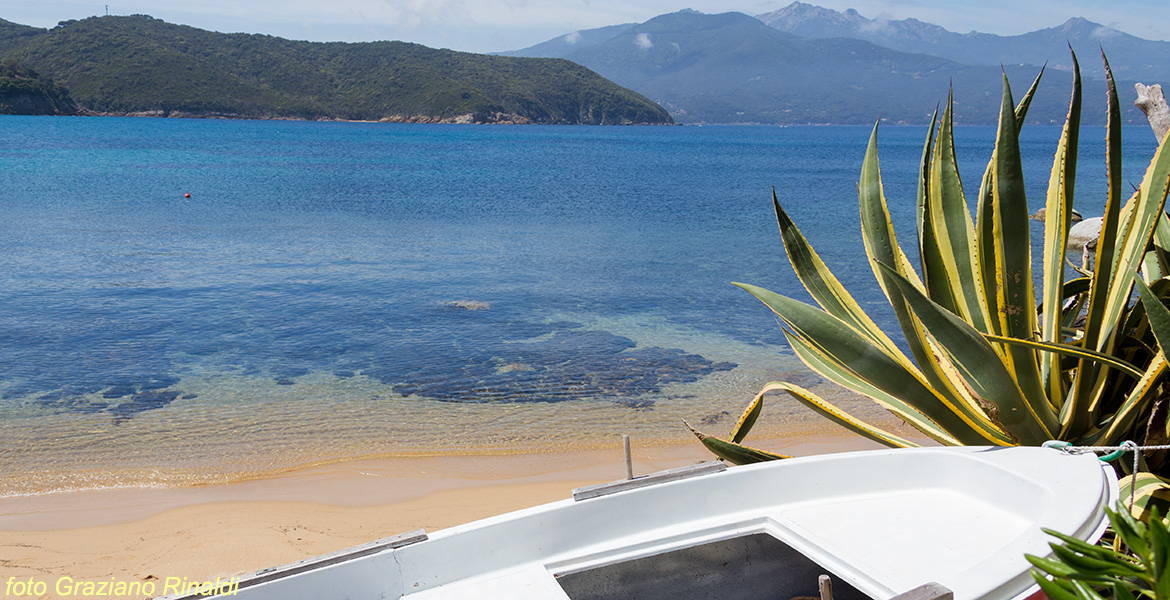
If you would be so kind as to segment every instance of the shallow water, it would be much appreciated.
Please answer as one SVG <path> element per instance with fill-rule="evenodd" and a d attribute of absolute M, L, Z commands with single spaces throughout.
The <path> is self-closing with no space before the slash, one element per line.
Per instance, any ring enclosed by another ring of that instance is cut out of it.
<path fill-rule="evenodd" d="M 860 247 L 855 183 L 869 128 L 677 127 L 645 128 L 454 126 L 91 118 L 0 117 L 0 306 L 0 496 L 92 487 L 198 484 L 257 476 L 314 462 L 383 454 L 538 451 L 609 444 L 623 432 L 644 440 L 685 439 L 682 418 L 722 433 L 763 382 L 784 377 L 832 394 L 794 358 L 767 309 L 728 282 L 745 281 L 804 298 L 781 247 L 770 205 L 771 188 L 837 274 L 887 329 L 893 326 Z M 882 167 L 894 220 L 904 244 L 913 247 L 914 180 L 924 129 L 889 127 L 881 131 Z M 1103 130 L 1083 130 L 1078 209 L 1099 216 L 1103 187 Z M 1025 128 L 1026 175 L 1034 208 L 1040 206 L 1058 128 Z M 992 128 L 960 129 L 958 155 L 968 184 L 977 184 L 993 140 Z M 777 398 L 758 427 L 797 434 L 822 423 L 818 416 Z M 1153 148 L 1152 134 L 1127 130 L 1127 178 L 1138 183 Z M 890 421 L 866 402 L 844 401 L 866 416 Z"/>

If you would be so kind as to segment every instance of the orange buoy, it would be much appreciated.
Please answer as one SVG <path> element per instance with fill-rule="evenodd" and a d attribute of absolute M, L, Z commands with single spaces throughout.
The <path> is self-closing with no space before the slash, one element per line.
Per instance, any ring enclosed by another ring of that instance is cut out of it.
<path fill-rule="evenodd" d="M 185 198 L 191 198 L 191 194 L 190 193 L 186 193 L 185 196 Z"/>

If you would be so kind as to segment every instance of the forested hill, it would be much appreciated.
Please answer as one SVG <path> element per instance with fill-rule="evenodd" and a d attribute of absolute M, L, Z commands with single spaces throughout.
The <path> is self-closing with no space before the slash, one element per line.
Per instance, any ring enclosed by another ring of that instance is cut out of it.
<path fill-rule="evenodd" d="M 262 35 L 216 33 L 138 15 L 126 17 L 96 17 L 62 23 L 50 30 L 31 28 L 0 20 L 0 59 L 12 59 L 65 87 L 80 106 L 95 113 L 235 117 L 413 121 L 418 122 L 522 122 L 582 124 L 671 123 L 669 113 L 645 97 L 614 84 L 586 68 L 566 60 L 501 57 L 440 50 L 403 42 L 329 43 L 294 41 Z"/>
<path fill-rule="evenodd" d="M 10 59 L 0 61 L 0 114 L 74 115 L 79 111 L 67 92 L 52 82 L 43 78 L 33 70 L 25 68 Z"/>

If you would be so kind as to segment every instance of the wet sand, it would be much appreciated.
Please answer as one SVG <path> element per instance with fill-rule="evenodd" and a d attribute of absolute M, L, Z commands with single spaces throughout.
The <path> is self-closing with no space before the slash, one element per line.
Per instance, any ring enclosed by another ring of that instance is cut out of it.
<path fill-rule="evenodd" d="M 315 467 L 274 478 L 221 485 L 176 489 L 116 489 L 0 499 L 0 587 L 3 597 L 82 597 L 75 586 L 79 582 L 155 582 L 158 596 L 166 579 L 208 580 L 225 579 L 416 529 L 436 530 L 514 510 L 571 497 L 573 488 L 624 478 L 625 470 L 620 448 L 612 451 L 503 456 L 481 455 L 371 459 Z M 678 446 L 633 448 L 636 475 L 712 459 L 699 443 Z M 752 444 L 800 456 L 878 447 L 874 444 L 852 436 L 810 441 L 754 439 Z M 20 582 L 45 583 L 46 594 L 18 595 Z M 54 588 L 65 577 L 74 582 L 73 594 L 57 594 Z"/>

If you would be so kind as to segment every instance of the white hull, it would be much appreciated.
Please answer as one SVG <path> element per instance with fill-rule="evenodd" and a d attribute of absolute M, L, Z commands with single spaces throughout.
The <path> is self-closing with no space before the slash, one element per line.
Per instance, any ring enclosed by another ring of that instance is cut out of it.
<path fill-rule="evenodd" d="M 831 575 L 837 600 L 887 599 L 929 582 L 937 582 L 953 591 L 956 600 L 1010 600 L 1032 586 L 1024 554 L 1049 555 L 1049 538 L 1040 527 L 1095 541 L 1105 527 L 1103 508 L 1117 501 L 1114 473 L 1091 455 L 1074 456 L 1043 448 L 965 448 L 874 451 L 818 456 L 751 465 L 580 500 L 569 499 L 422 535 L 418 534 L 265 571 L 244 579 L 236 596 L 256 600 L 325 599 L 373 600 L 528 599 L 582 600 L 788 598 L 817 595 L 817 575 Z"/>

